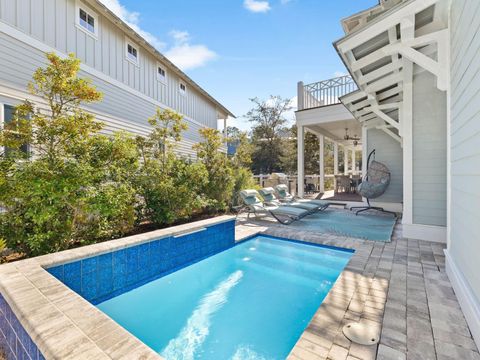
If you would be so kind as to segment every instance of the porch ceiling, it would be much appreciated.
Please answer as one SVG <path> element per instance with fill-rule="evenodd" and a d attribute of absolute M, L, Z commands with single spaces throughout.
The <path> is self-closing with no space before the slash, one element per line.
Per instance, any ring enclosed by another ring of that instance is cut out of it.
<path fill-rule="evenodd" d="M 320 134 L 336 142 L 345 146 L 353 146 L 353 142 L 344 139 L 345 133 L 345 129 L 348 128 L 348 135 L 361 138 L 362 134 L 361 124 L 357 120 L 353 119 L 343 120 L 326 123 L 310 125 L 306 126 L 307 130 L 309 130 L 314 133 Z"/>

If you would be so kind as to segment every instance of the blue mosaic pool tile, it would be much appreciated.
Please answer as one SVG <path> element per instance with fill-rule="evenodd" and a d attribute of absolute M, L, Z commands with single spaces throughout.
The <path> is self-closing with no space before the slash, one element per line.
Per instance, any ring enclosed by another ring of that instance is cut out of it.
<path fill-rule="evenodd" d="M 97 272 L 91 272 L 87 273 L 82 273 L 82 278 L 81 276 L 82 282 L 81 293 L 85 298 L 85 299 L 90 301 L 94 300 L 97 296 Z"/>
<path fill-rule="evenodd" d="M 98 272 L 97 285 L 97 293 L 98 297 L 102 297 L 110 293 L 114 290 L 113 271 L 112 267 L 108 268 L 107 266 L 100 271 Z"/>
<path fill-rule="evenodd" d="M 234 245 L 234 220 L 211 226 L 203 230 L 179 236 L 163 238 L 127 248 L 47 269 L 53 275 L 59 279 L 63 279 L 64 283 L 72 289 L 94 304 L 120 294 L 142 284 L 170 273 L 195 262 L 224 250 Z"/>
<path fill-rule="evenodd" d="M 93 257 L 81 260 L 82 275 L 83 274 L 85 274 L 98 271 L 97 270 L 98 258 L 98 256 L 94 256 L 96 257 Z"/>
<path fill-rule="evenodd" d="M 78 261 L 77 262 L 69 263 L 64 265 L 64 283 L 68 286 L 74 291 L 78 293 L 82 292 L 81 291 L 81 263 L 82 262 Z"/>
<path fill-rule="evenodd" d="M 59 280 L 63 282 L 64 280 L 64 266 L 60 265 L 49 269 L 50 274 L 51 274 Z"/>
<path fill-rule="evenodd" d="M 20 323 L 3 296 L 0 293 L 0 349 L 5 353 L 7 360 L 44 360 L 43 356 L 36 345 Z"/>
<path fill-rule="evenodd" d="M 113 264 L 113 254 L 111 253 L 106 253 L 108 254 L 103 254 L 98 256 L 98 269 L 112 268 Z"/>

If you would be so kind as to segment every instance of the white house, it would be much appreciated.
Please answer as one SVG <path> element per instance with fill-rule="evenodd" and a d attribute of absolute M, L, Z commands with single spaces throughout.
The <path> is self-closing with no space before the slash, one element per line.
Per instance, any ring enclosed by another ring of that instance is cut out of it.
<path fill-rule="evenodd" d="M 298 130 L 298 175 L 303 178 L 304 148 L 302 135 L 306 130 L 317 134 L 321 140 L 326 137 L 349 150 L 353 142 L 343 140 L 344 127 L 354 129 L 359 134 L 364 160 L 371 149 L 376 149 L 376 159 L 386 164 L 392 173 L 392 181 L 386 193 L 376 200 L 383 206 L 402 211 L 403 237 L 447 243 L 446 255 L 447 271 L 476 342 L 480 346 L 480 237 L 479 233 L 480 215 L 480 35 L 480 2 L 472 0 L 382 0 L 377 6 L 342 20 L 345 36 L 333 44 L 356 85 L 354 92 L 347 87 L 350 77 L 330 80 L 328 86 L 299 83 L 299 110 L 296 114 Z"/>
<path fill-rule="evenodd" d="M 0 2 L 0 122 L 8 121 L 13 106 L 27 98 L 40 103 L 25 90 L 35 69 L 46 64 L 45 52 L 55 52 L 63 57 L 72 52 L 82 61 L 81 76 L 92 79 L 94 84 L 104 95 L 104 100 L 85 108 L 106 124 L 106 131 L 125 130 L 133 134 L 146 135 L 150 129 L 147 119 L 154 114 L 157 107 L 172 109 L 183 114 L 188 126 L 178 150 L 185 155 L 194 155 L 191 145 L 199 140 L 198 130 L 203 127 L 217 128 L 218 120 L 233 116 L 230 112 L 123 21 L 97 0 L 9 0 Z"/>

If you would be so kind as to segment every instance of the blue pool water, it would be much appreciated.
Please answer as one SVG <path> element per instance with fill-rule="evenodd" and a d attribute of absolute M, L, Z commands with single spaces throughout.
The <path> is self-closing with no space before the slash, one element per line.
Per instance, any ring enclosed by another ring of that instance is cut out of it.
<path fill-rule="evenodd" d="M 234 247 L 97 305 L 100 309 L 141 340 L 168 360 L 186 359 L 285 359 L 352 255 L 351 251 L 309 245 L 262 236 L 258 236 Z"/>

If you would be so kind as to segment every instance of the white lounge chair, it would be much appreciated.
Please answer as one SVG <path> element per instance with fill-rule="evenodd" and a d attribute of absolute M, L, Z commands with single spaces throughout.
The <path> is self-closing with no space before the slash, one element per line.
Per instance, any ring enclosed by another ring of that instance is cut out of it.
<path fill-rule="evenodd" d="M 287 204 L 294 202 L 297 203 L 308 203 L 317 205 L 321 208 L 318 210 L 322 211 L 326 209 L 330 205 L 328 201 L 314 199 L 310 200 L 311 199 L 304 199 L 296 197 L 289 193 L 287 185 L 283 184 L 275 185 L 275 190 L 277 194 L 279 200 Z"/>
<path fill-rule="evenodd" d="M 260 195 L 262 196 L 265 201 L 265 204 L 275 206 L 289 206 L 306 210 L 312 213 L 319 211 L 322 207 L 318 204 L 306 202 L 302 202 L 292 201 L 287 203 L 283 202 L 283 204 L 275 195 L 275 191 L 272 187 L 268 187 L 259 190 Z"/>
<path fill-rule="evenodd" d="M 247 218 L 249 218 L 252 213 L 256 216 L 263 214 L 270 215 L 279 222 L 286 225 L 290 224 L 294 221 L 298 220 L 311 213 L 307 210 L 306 210 L 285 205 L 281 206 L 275 205 L 265 205 L 260 199 L 259 193 L 255 190 L 244 190 L 240 192 L 241 198 L 248 210 Z"/>

